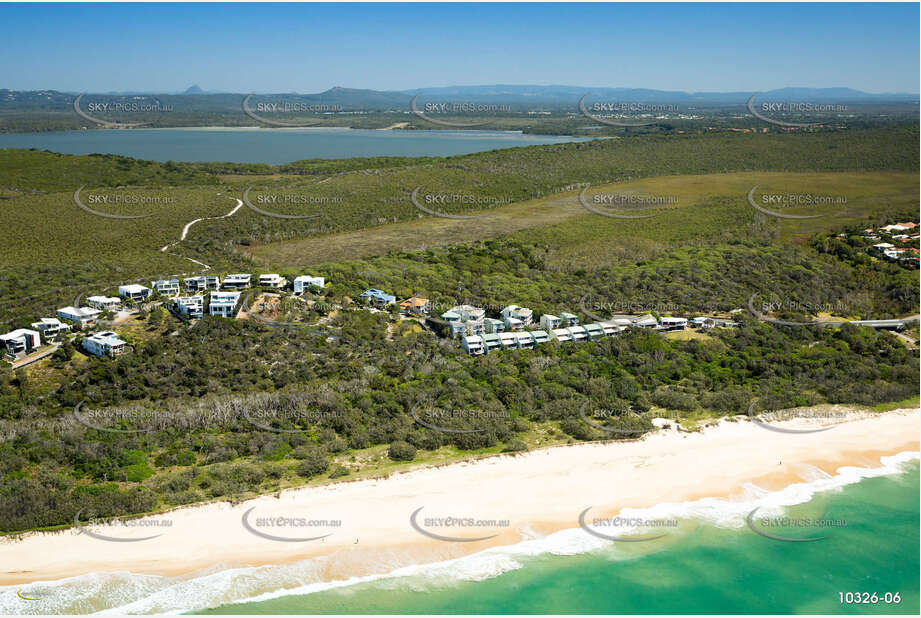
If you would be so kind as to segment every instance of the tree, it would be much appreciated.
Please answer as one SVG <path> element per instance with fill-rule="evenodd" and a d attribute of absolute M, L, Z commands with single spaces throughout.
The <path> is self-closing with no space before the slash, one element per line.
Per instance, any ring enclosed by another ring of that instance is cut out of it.
<path fill-rule="evenodd" d="M 388 450 L 388 456 L 395 461 L 411 461 L 415 458 L 417 451 L 412 445 L 404 441 L 395 441 L 390 446 Z"/>

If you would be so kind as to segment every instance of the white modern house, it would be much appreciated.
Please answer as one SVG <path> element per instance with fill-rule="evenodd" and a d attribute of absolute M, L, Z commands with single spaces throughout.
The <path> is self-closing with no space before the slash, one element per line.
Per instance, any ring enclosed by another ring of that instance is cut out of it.
<path fill-rule="evenodd" d="M 552 329 L 549 334 L 552 339 L 555 339 L 561 342 L 566 342 L 573 341 L 573 336 L 568 328 L 560 328 L 556 329 Z"/>
<path fill-rule="evenodd" d="M 605 336 L 612 336 L 616 334 L 626 327 L 619 325 L 612 321 L 604 322 L 597 323 L 602 329 Z"/>
<path fill-rule="evenodd" d="M 178 279 L 166 279 L 162 280 L 156 280 L 151 282 L 151 288 L 157 292 L 158 294 L 172 296 L 180 293 L 180 283 Z"/>
<path fill-rule="evenodd" d="M 533 320 L 533 313 L 531 309 L 518 306 L 513 304 L 505 307 L 500 313 L 507 326 L 510 320 L 518 320 L 521 324 L 521 326 L 529 326 Z"/>
<path fill-rule="evenodd" d="M 70 325 L 63 323 L 58 318 L 41 318 L 39 322 L 33 323 L 31 325 L 33 329 L 38 330 L 45 341 L 54 341 L 63 332 L 71 330 Z"/>
<path fill-rule="evenodd" d="M 224 317 L 234 317 L 235 313 L 235 309 L 241 295 L 239 292 L 212 292 L 210 295 L 208 309 L 210 315 Z"/>
<path fill-rule="evenodd" d="M 548 330 L 556 329 L 561 327 L 562 322 L 561 318 L 554 315 L 548 314 L 543 314 L 540 319 L 540 324 L 541 328 Z"/>
<path fill-rule="evenodd" d="M 520 349 L 534 349 L 536 342 L 535 337 L 531 334 L 533 333 L 526 331 L 515 333 L 517 340 L 517 347 Z"/>
<path fill-rule="evenodd" d="M 109 331 L 98 332 L 83 339 L 83 347 L 86 352 L 98 356 L 115 356 L 125 351 L 128 344 L 119 338 L 115 332 Z"/>
<path fill-rule="evenodd" d="M 184 281 L 187 291 L 193 292 L 211 290 L 216 290 L 220 289 L 220 278 L 217 276 L 199 276 L 195 277 L 187 278 Z"/>
<path fill-rule="evenodd" d="M 133 301 L 142 301 L 149 297 L 151 293 L 151 289 L 139 284 L 128 284 L 126 285 L 119 286 L 118 290 L 121 297 Z"/>
<path fill-rule="evenodd" d="M 599 339 L 604 337 L 605 335 L 604 331 L 601 325 L 596 323 L 585 324 L 584 328 L 588 336 L 593 340 Z"/>
<path fill-rule="evenodd" d="M 192 319 L 198 319 L 203 317 L 204 298 L 200 295 L 193 295 L 195 296 L 179 297 L 176 301 L 176 306 L 180 313 Z"/>
<path fill-rule="evenodd" d="M 476 335 L 481 336 L 487 333 L 485 318 L 485 310 L 480 308 L 469 305 L 457 305 L 441 315 L 441 318 L 448 323 L 451 333 L 451 335 L 455 337 L 465 332 L 469 335 Z"/>
<path fill-rule="evenodd" d="M 549 333 L 543 330 L 534 330 L 536 331 L 531 331 L 535 344 L 541 344 L 546 343 L 550 341 L 550 337 Z"/>
<path fill-rule="evenodd" d="M 569 325 L 567 326 L 578 326 L 580 323 L 578 316 L 574 314 L 566 312 L 561 312 L 559 317 Z"/>
<path fill-rule="evenodd" d="M 251 287 L 251 274 L 239 273 L 237 274 L 229 274 L 224 279 L 222 285 L 225 289 L 241 289 Z"/>
<path fill-rule="evenodd" d="M 461 344 L 464 350 L 468 352 L 468 354 L 475 356 L 484 354 L 485 350 L 482 338 L 476 335 L 464 336 Z"/>
<path fill-rule="evenodd" d="M 662 317 L 659 322 L 661 330 L 682 330 L 687 327 L 688 321 L 686 318 L 674 317 Z"/>
<path fill-rule="evenodd" d="M 40 347 L 40 335 L 38 331 L 26 329 L 17 329 L 0 336 L 0 344 L 2 344 L 5 354 L 9 358 L 15 360 L 23 357 Z"/>
<path fill-rule="evenodd" d="M 692 318 L 690 322 L 692 327 L 700 329 L 710 328 L 715 325 L 713 318 L 700 316 Z"/>
<path fill-rule="evenodd" d="M 523 321 L 517 318 L 508 316 L 504 318 L 504 323 L 508 330 L 514 331 L 522 329 L 524 325 Z"/>
<path fill-rule="evenodd" d="M 99 295 L 86 297 L 86 302 L 88 306 L 104 311 L 116 311 L 120 308 L 121 300 L 119 297 L 110 297 Z"/>
<path fill-rule="evenodd" d="M 584 341 L 588 339 L 588 334 L 585 328 L 581 326 L 573 326 L 568 329 L 572 336 L 572 341 Z"/>
<path fill-rule="evenodd" d="M 502 343 L 499 334 L 493 333 L 482 336 L 483 344 L 486 352 L 490 352 L 502 349 Z"/>
<path fill-rule="evenodd" d="M 504 332 L 499 334 L 499 338 L 502 345 L 503 349 L 518 349 L 518 340 L 517 333 L 509 332 Z"/>
<path fill-rule="evenodd" d="M 264 287 L 269 287 L 277 289 L 281 289 L 287 284 L 287 280 L 276 273 L 271 274 L 263 274 L 259 276 L 259 286 Z"/>
<path fill-rule="evenodd" d="M 506 327 L 506 323 L 502 320 L 491 318 L 485 318 L 484 323 L 487 333 L 491 333 L 495 334 L 504 332 Z"/>
<path fill-rule="evenodd" d="M 57 314 L 58 318 L 81 326 L 93 325 L 102 312 L 98 309 L 87 307 L 75 307 L 69 306 L 57 310 Z"/>
<path fill-rule="evenodd" d="M 310 287 L 320 288 L 321 289 L 325 287 L 325 277 L 317 277 L 306 275 L 295 277 L 293 284 L 293 292 L 297 294 L 302 293 Z"/>
<path fill-rule="evenodd" d="M 631 321 L 631 326 L 637 328 L 658 328 L 658 322 L 655 317 L 650 314 L 646 314 L 635 318 Z"/>

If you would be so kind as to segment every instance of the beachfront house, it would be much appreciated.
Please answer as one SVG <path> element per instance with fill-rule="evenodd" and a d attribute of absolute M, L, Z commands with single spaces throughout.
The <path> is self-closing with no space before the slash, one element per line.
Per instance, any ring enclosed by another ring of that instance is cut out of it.
<path fill-rule="evenodd" d="M 535 339 L 531 332 L 524 331 L 522 332 L 515 333 L 517 340 L 517 347 L 520 349 L 533 349 L 536 343 Z"/>
<path fill-rule="evenodd" d="M 514 331 L 521 330 L 524 326 L 523 321 L 517 318 L 511 317 L 504 317 L 504 324 L 507 330 Z"/>
<path fill-rule="evenodd" d="M 585 328 L 581 326 L 573 326 L 568 329 L 572 336 L 572 340 L 580 342 L 588 340 L 588 334 Z"/>
<path fill-rule="evenodd" d="M 635 328 L 658 328 L 658 322 L 655 317 L 650 314 L 645 314 L 645 315 L 634 318 L 631 323 L 631 326 Z"/>
<path fill-rule="evenodd" d="M 484 321 L 485 328 L 487 333 L 501 333 L 505 331 L 506 325 L 504 321 L 502 320 L 491 318 L 485 318 Z"/>
<path fill-rule="evenodd" d="M 119 338 L 115 332 L 109 331 L 102 332 L 93 334 L 83 339 L 83 348 L 87 353 L 98 356 L 115 356 L 124 352 L 127 347 L 127 343 Z"/>
<path fill-rule="evenodd" d="M 63 323 L 58 318 L 41 318 L 40 321 L 31 324 L 32 328 L 39 331 L 42 337 L 46 342 L 56 340 L 62 333 L 71 330 L 70 325 Z"/>
<path fill-rule="evenodd" d="M 325 277 L 317 277 L 306 275 L 296 277 L 293 282 L 293 292 L 296 294 L 300 294 L 312 287 L 321 289 L 325 287 Z"/>
<path fill-rule="evenodd" d="M 550 337 L 549 333 L 543 330 L 534 330 L 536 331 L 531 331 L 535 344 L 541 344 L 546 343 L 550 341 Z"/>
<path fill-rule="evenodd" d="M 485 353 L 482 337 L 475 335 L 464 336 L 461 344 L 463 349 L 469 354 L 473 356 L 481 355 Z"/>
<path fill-rule="evenodd" d="M 612 321 L 607 321 L 598 323 L 602 330 L 605 336 L 612 336 L 616 334 L 625 328 Z"/>
<path fill-rule="evenodd" d="M 210 293 L 208 309 L 210 315 L 228 318 L 234 317 L 236 307 L 241 295 L 240 292 L 215 291 Z"/>
<path fill-rule="evenodd" d="M 659 322 L 660 325 L 660 329 L 669 331 L 674 330 L 683 330 L 687 327 L 688 321 L 686 318 L 672 317 L 662 317 Z"/>
<path fill-rule="evenodd" d="M 518 306 L 513 304 L 505 307 L 500 313 L 507 326 L 511 328 L 510 324 L 510 320 L 516 320 L 520 323 L 519 327 L 530 326 L 533 320 L 533 313 L 531 309 Z"/>
<path fill-rule="evenodd" d="M 486 352 L 490 352 L 500 350 L 502 346 L 501 340 L 499 334 L 491 333 L 482 336 L 483 344 Z"/>
<path fill-rule="evenodd" d="M 232 290 L 248 288 L 251 284 L 251 275 L 244 273 L 239 273 L 235 274 L 230 274 L 225 277 L 222 283 L 223 288 Z"/>
<path fill-rule="evenodd" d="M 518 349 L 518 342 L 517 333 L 511 332 L 504 332 L 499 334 L 499 338 L 503 349 L 507 350 L 512 349 Z"/>
<path fill-rule="evenodd" d="M 569 326 L 578 326 L 580 323 L 578 316 L 574 314 L 566 312 L 561 312 L 560 315 L 561 320 Z"/>
<path fill-rule="evenodd" d="M 699 329 L 704 329 L 713 327 L 715 325 L 713 319 L 708 317 L 699 316 L 691 319 L 690 322 L 692 328 Z"/>
<path fill-rule="evenodd" d="M 142 301 L 148 298 L 151 294 L 151 289 L 139 284 L 127 284 L 118 287 L 119 296 L 125 299 L 133 301 Z"/>
<path fill-rule="evenodd" d="M 219 276 L 199 276 L 195 277 L 185 278 L 184 283 L 187 291 L 192 292 L 211 290 L 216 290 L 220 289 L 221 282 Z"/>
<path fill-rule="evenodd" d="M 287 283 L 287 280 L 276 273 L 271 274 L 263 274 L 259 276 L 259 286 L 264 287 L 268 287 L 276 289 L 284 288 Z"/>
<path fill-rule="evenodd" d="M 562 323 L 561 318 L 554 315 L 548 314 L 543 314 L 540 319 L 540 324 L 541 328 L 548 330 L 556 329 L 561 327 Z"/>
<path fill-rule="evenodd" d="M 178 279 L 165 279 L 161 280 L 156 280 L 151 282 L 151 288 L 159 294 L 169 296 L 177 295 L 180 291 L 180 283 Z"/>
<path fill-rule="evenodd" d="M 381 290 L 373 288 L 370 288 L 360 295 L 367 303 L 373 306 L 382 307 L 388 306 L 395 303 L 396 297 Z"/>
<path fill-rule="evenodd" d="M 67 321 L 80 326 L 92 326 L 102 312 L 98 309 L 87 307 L 75 307 L 69 306 L 57 310 L 57 315 L 59 319 Z"/>
<path fill-rule="evenodd" d="M 588 336 L 593 340 L 599 339 L 603 338 L 605 334 L 603 329 L 600 324 L 596 323 L 585 324 L 584 329 Z"/>
<path fill-rule="evenodd" d="M 428 314 L 431 310 L 431 304 L 428 299 L 414 296 L 400 303 L 401 312 L 407 315 L 413 314 L 418 315 L 423 315 Z"/>
<path fill-rule="evenodd" d="M 203 317 L 204 298 L 200 295 L 193 295 L 195 296 L 179 297 L 176 301 L 176 307 L 180 313 L 192 319 L 198 319 Z"/>
<path fill-rule="evenodd" d="M 117 311 L 121 305 L 121 299 L 118 297 L 110 297 L 99 295 L 86 297 L 86 302 L 88 306 L 103 311 Z"/>
<path fill-rule="evenodd" d="M 11 360 L 16 360 L 26 356 L 40 346 L 40 332 L 33 330 L 20 328 L 0 336 L 0 343 L 7 358 Z"/>

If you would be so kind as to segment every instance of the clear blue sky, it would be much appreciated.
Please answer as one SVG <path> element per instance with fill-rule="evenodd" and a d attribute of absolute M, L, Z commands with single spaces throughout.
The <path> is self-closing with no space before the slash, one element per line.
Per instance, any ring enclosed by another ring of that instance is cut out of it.
<path fill-rule="evenodd" d="M 784 87 L 850 87 L 871 92 L 919 92 L 919 4 L 237 4 L 221 4 L 0 4 L 4 35 L 0 51 L 0 88 L 103 92 L 124 90 L 177 91 L 198 83 L 203 89 L 239 92 L 319 92 L 334 86 L 377 89 L 400 89 L 452 85 L 521 84 L 632 87 L 693 91 L 758 91 Z"/>

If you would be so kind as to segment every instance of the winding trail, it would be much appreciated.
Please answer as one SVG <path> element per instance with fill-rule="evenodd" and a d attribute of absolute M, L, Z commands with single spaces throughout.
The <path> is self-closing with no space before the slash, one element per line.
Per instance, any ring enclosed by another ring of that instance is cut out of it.
<path fill-rule="evenodd" d="M 243 205 L 243 201 L 241 199 L 231 198 L 236 200 L 237 204 L 231 211 L 224 215 L 211 217 L 204 217 L 193 220 L 187 223 L 184 227 L 179 240 L 164 246 L 160 251 L 165 252 L 172 247 L 176 245 L 180 242 L 186 239 L 188 233 L 191 226 L 200 221 L 212 219 L 219 219 L 229 217 L 236 213 Z M 212 268 L 208 265 L 195 259 L 182 256 L 178 256 L 196 263 L 204 267 L 205 271 Z"/>

